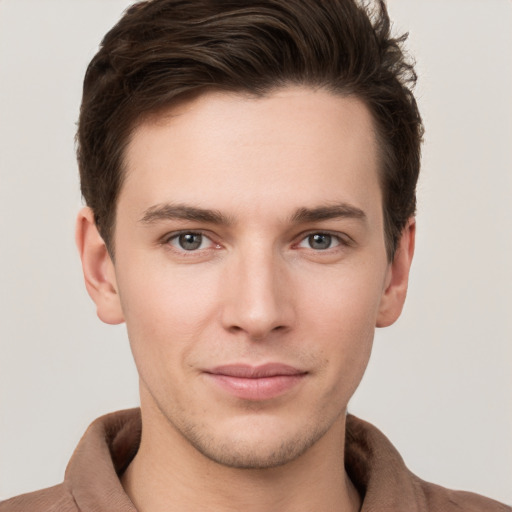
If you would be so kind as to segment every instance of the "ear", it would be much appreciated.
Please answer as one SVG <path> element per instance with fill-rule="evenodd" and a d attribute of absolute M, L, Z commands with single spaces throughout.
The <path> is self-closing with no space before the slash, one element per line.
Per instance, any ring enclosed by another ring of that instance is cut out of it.
<path fill-rule="evenodd" d="M 415 240 L 415 218 L 410 218 L 402 233 L 396 253 L 393 260 L 389 265 L 384 292 L 382 296 L 376 323 L 376 327 L 386 327 L 394 323 L 400 315 L 406 298 L 410 269 L 414 252 Z"/>
<path fill-rule="evenodd" d="M 81 259 L 86 288 L 90 296 L 96 305 L 98 317 L 107 324 L 118 324 L 124 321 L 117 285 L 114 265 L 103 240 L 96 226 L 92 210 L 86 207 L 79 212 L 76 224 L 75 238 Z"/>

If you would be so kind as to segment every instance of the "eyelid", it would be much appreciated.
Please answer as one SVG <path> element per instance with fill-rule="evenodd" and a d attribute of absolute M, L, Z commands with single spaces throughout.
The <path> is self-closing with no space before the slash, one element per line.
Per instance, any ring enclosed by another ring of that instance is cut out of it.
<path fill-rule="evenodd" d="M 350 236 L 345 233 L 341 233 L 337 231 L 334 231 L 322 229 L 314 229 L 302 233 L 296 237 L 297 242 L 293 245 L 297 246 L 309 237 L 316 234 L 327 235 L 333 237 L 340 243 L 334 247 L 321 251 L 317 250 L 316 252 L 324 252 L 341 247 L 349 247 L 354 246 L 355 242 Z"/>
<path fill-rule="evenodd" d="M 183 255 L 189 256 L 213 249 L 219 249 L 223 246 L 215 240 L 216 236 L 209 231 L 201 229 L 181 229 L 167 233 L 159 239 L 158 244 L 165 246 L 170 250 Z M 336 239 L 339 243 L 334 247 L 323 250 L 317 250 L 310 248 L 311 251 L 328 253 L 332 251 L 343 249 L 345 247 L 351 247 L 355 245 L 355 241 L 348 234 L 326 229 L 312 229 L 301 233 L 295 237 L 296 241 L 292 243 L 292 247 L 297 248 L 299 244 L 305 240 L 310 236 L 317 234 L 328 235 Z M 196 234 L 201 235 L 206 238 L 211 242 L 212 246 L 204 249 L 200 249 L 189 251 L 171 246 L 170 241 L 184 234 Z"/>
<path fill-rule="evenodd" d="M 194 254 L 213 249 L 216 249 L 221 247 L 219 243 L 214 240 L 212 234 L 204 230 L 198 229 L 184 229 L 180 230 L 174 231 L 165 234 L 158 242 L 161 245 L 167 246 L 171 250 L 183 254 L 190 256 Z M 205 238 L 209 240 L 212 246 L 207 248 L 188 251 L 184 249 L 180 249 L 171 245 L 170 242 L 176 239 L 180 236 L 185 234 L 189 234 L 200 235 Z"/>

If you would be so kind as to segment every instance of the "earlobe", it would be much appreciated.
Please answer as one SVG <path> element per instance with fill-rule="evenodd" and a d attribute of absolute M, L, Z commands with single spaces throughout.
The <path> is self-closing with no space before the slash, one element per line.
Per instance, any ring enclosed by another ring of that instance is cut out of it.
<path fill-rule="evenodd" d="M 118 324 L 124 321 L 116 280 L 114 266 L 105 244 L 95 224 L 92 210 L 87 207 L 81 210 L 78 215 L 76 225 L 75 237 L 81 260 L 86 289 L 96 305 L 98 317 L 104 322 L 110 324 Z"/>
<path fill-rule="evenodd" d="M 389 266 L 386 287 L 382 296 L 376 323 L 376 327 L 386 327 L 394 323 L 400 316 L 406 297 L 409 277 L 409 273 L 414 253 L 415 241 L 415 219 L 411 218 L 402 233 L 399 244 L 392 263 Z"/>

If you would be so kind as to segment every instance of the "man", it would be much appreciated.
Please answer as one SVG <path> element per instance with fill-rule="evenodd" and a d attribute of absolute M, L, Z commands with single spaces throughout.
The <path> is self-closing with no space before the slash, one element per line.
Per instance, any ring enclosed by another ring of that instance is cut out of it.
<path fill-rule="evenodd" d="M 414 209 L 422 126 L 409 86 L 415 80 L 412 68 L 403 58 L 398 40 L 391 39 L 386 11 L 382 4 L 371 26 L 367 13 L 350 2 L 235 2 L 212 6 L 204 2 L 156 1 L 135 5 L 106 37 L 87 73 L 78 136 L 82 191 L 88 205 L 78 216 L 77 237 L 87 288 L 104 323 L 126 323 L 140 378 L 141 410 L 118 413 L 94 422 L 71 460 L 64 485 L 3 503 L 2 510 L 511 510 L 491 500 L 426 484 L 408 472 L 394 448 L 375 428 L 346 414 L 348 402 L 363 374 L 370 353 L 374 328 L 390 325 L 399 317 L 405 296 L 415 237 Z"/>

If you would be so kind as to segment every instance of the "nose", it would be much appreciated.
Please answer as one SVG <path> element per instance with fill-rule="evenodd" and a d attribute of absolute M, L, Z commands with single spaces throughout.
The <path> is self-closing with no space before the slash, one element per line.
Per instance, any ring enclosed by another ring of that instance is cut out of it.
<path fill-rule="evenodd" d="M 228 275 L 225 284 L 225 300 L 223 305 L 222 320 L 224 328 L 233 333 L 243 333 L 251 340 L 264 340 L 279 331 L 284 332 L 289 330 L 293 326 L 295 315 L 292 297 L 293 292 L 285 263 L 280 258 L 278 254 L 273 254 L 271 250 L 254 250 L 238 254 L 227 270 Z"/>

